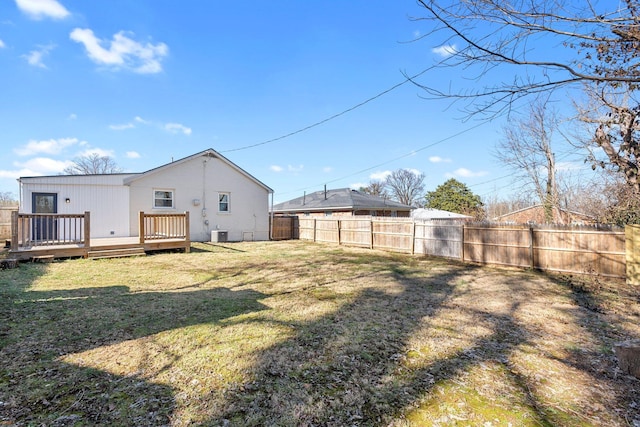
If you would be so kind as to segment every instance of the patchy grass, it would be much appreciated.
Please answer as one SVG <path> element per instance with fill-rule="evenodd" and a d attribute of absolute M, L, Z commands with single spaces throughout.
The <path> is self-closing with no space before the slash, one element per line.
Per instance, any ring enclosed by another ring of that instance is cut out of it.
<path fill-rule="evenodd" d="M 618 372 L 612 346 L 617 341 L 640 337 L 638 290 L 614 282 L 483 267 L 389 253 L 300 242 L 256 242 L 228 244 L 195 244 L 191 254 L 160 254 L 141 258 L 97 260 L 71 260 L 49 264 L 22 264 L 19 269 L 0 272 L 0 425 L 90 425 L 387 426 L 459 425 L 512 426 L 640 425 L 640 382 Z"/>

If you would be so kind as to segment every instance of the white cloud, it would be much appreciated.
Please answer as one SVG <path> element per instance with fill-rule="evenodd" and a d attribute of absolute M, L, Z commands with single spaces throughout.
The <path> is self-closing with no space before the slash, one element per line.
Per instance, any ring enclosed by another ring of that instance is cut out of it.
<path fill-rule="evenodd" d="M 451 45 L 443 45 L 432 49 L 432 52 L 442 57 L 448 57 L 453 55 L 457 53 L 457 48 L 455 44 Z"/>
<path fill-rule="evenodd" d="M 281 166 L 277 165 L 271 165 L 270 168 L 271 171 L 276 172 L 278 173 L 283 171 L 283 168 Z"/>
<path fill-rule="evenodd" d="M 69 11 L 61 4 L 55 0 L 15 0 L 17 7 L 24 13 L 33 19 L 39 20 L 46 17 L 54 19 L 63 19 L 70 15 Z"/>
<path fill-rule="evenodd" d="M 6 46 L 4 42 L 0 39 L 0 49 L 5 48 Z"/>
<path fill-rule="evenodd" d="M 304 167 L 305 166 L 301 164 L 297 166 L 289 165 L 288 166 L 288 171 L 290 172 L 297 173 L 302 171 Z"/>
<path fill-rule="evenodd" d="M 18 156 L 26 156 L 39 154 L 41 153 L 53 155 L 61 153 L 66 147 L 72 146 L 77 144 L 80 145 L 85 145 L 86 141 L 80 141 L 76 138 L 62 138 L 58 139 L 53 139 L 37 141 L 35 140 L 30 140 L 25 146 L 17 148 L 13 150 Z"/>
<path fill-rule="evenodd" d="M 114 130 L 124 130 L 128 129 L 135 128 L 135 125 L 132 123 L 128 123 L 124 124 L 121 124 L 109 125 L 109 129 Z"/>
<path fill-rule="evenodd" d="M 329 166 L 325 167 L 321 170 L 325 173 L 329 173 L 333 171 L 333 167 Z"/>
<path fill-rule="evenodd" d="M 181 133 L 185 135 L 191 135 L 192 129 L 183 125 L 179 123 L 175 123 L 171 122 L 169 123 L 155 122 L 144 119 L 137 115 L 131 122 L 119 124 L 115 124 L 109 125 L 109 129 L 119 131 L 136 128 L 136 124 L 141 124 L 150 126 L 154 126 L 165 131 L 175 134 Z"/>
<path fill-rule="evenodd" d="M 134 151 L 129 151 L 127 152 L 126 153 L 126 157 L 130 159 L 136 159 L 141 157 L 141 156 L 138 152 Z"/>
<path fill-rule="evenodd" d="M 161 60 L 168 55 L 168 48 L 166 44 L 162 43 L 155 44 L 149 43 L 144 44 L 136 41 L 128 37 L 124 31 L 119 32 L 114 35 L 111 41 L 100 40 L 96 37 L 91 29 L 87 29 L 75 28 L 70 34 L 70 39 L 84 45 L 88 55 L 91 60 L 100 65 L 104 65 L 116 69 L 128 69 L 141 74 L 147 74 L 158 73 L 162 71 Z M 108 49 L 102 46 L 108 44 Z"/>
<path fill-rule="evenodd" d="M 563 171 L 580 170 L 585 168 L 585 166 L 583 162 L 559 162 L 555 164 L 557 172 L 558 171 Z"/>
<path fill-rule="evenodd" d="M 438 156 L 430 156 L 428 160 L 432 163 L 447 163 L 451 162 L 451 159 L 447 158 L 443 158 Z"/>
<path fill-rule="evenodd" d="M 46 56 L 48 56 L 49 52 L 55 48 L 55 45 L 50 44 L 45 46 L 38 46 L 39 49 L 33 50 L 27 54 L 21 56 L 26 59 L 29 64 L 36 67 L 47 69 L 47 67 L 43 61 Z"/>
<path fill-rule="evenodd" d="M 48 175 L 60 173 L 67 167 L 71 165 L 72 161 L 63 161 L 42 157 L 37 157 L 24 162 L 16 162 L 13 164 L 21 169 L 15 172 L 19 174 L 18 176 L 31 176 Z"/>
<path fill-rule="evenodd" d="M 190 135 L 192 133 L 192 129 L 178 123 L 168 123 L 164 125 L 164 129 L 169 132 L 174 134 L 178 133 L 182 133 L 186 135 Z"/>
<path fill-rule="evenodd" d="M 468 169 L 464 168 L 459 168 L 452 173 L 448 173 L 447 176 L 450 177 L 458 177 L 469 178 L 486 176 L 489 172 L 483 171 L 474 172 Z"/>
<path fill-rule="evenodd" d="M 392 174 L 392 172 L 387 170 L 388 171 L 376 172 L 374 173 L 369 176 L 369 177 L 371 180 L 382 181 L 386 180 L 387 177 Z"/>
<path fill-rule="evenodd" d="M 80 153 L 79 156 L 83 157 L 92 155 L 96 154 L 101 157 L 110 157 L 114 159 L 115 155 L 113 150 L 108 150 L 99 148 L 95 147 L 97 148 L 89 148 Z"/>
<path fill-rule="evenodd" d="M 360 188 L 364 188 L 368 186 L 370 184 L 364 183 L 354 183 L 349 185 L 349 188 L 356 190 L 359 190 Z"/>
<path fill-rule="evenodd" d="M 74 113 L 72 113 L 68 116 L 68 120 L 75 120 L 77 119 L 77 115 Z"/>

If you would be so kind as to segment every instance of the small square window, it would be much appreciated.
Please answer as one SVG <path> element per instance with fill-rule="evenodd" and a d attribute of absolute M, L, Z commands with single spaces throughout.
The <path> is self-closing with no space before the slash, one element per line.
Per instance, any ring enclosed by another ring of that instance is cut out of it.
<path fill-rule="evenodd" d="M 219 212 L 223 212 L 226 213 L 230 212 L 229 195 L 228 193 L 219 193 Z"/>
<path fill-rule="evenodd" d="M 174 208 L 174 194 L 172 190 L 154 190 L 154 208 Z"/>

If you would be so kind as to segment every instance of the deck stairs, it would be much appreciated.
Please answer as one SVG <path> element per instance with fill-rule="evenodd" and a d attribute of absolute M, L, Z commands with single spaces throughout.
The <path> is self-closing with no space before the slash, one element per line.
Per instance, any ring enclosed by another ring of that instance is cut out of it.
<path fill-rule="evenodd" d="M 143 247 L 135 247 L 131 248 L 121 248 L 111 249 L 89 250 L 87 257 L 91 259 L 120 258 L 118 257 L 146 256 L 146 253 Z"/>

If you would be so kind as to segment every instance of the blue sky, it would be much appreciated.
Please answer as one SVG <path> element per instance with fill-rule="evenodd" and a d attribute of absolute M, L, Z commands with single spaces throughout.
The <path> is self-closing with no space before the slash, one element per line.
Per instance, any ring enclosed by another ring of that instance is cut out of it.
<path fill-rule="evenodd" d="M 141 172 L 211 147 L 275 190 L 275 203 L 323 189 L 364 185 L 400 167 L 424 172 L 427 192 L 454 176 L 483 197 L 510 192 L 510 173 L 491 156 L 503 122 L 462 121 L 463 114 L 444 100 L 425 100 L 416 85 L 404 84 L 386 93 L 381 93 L 404 81 L 403 73 L 414 75 L 442 59 L 449 49 L 428 38 L 410 42 L 427 32 L 426 22 L 409 19 L 424 14 L 413 0 L 363 0 L 312 2 L 294 1 L 250 2 L 143 0 L 5 0 L 0 5 L 0 127 L 4 155 L 0 159 L 0 192 L 18 193 L 17 177 L 59 174 L 75 157 L 95 152 L 111 156 L 124 171 Z M 452 69 L 427 72 L 420 77 L 424 82 L 446 82 L 461 78 Z M 367 103 L 307 130 L 302 130 L 371 99 Z"/>

